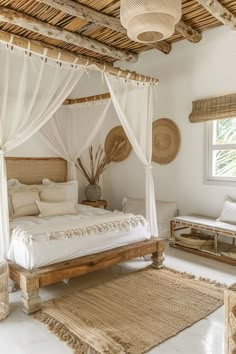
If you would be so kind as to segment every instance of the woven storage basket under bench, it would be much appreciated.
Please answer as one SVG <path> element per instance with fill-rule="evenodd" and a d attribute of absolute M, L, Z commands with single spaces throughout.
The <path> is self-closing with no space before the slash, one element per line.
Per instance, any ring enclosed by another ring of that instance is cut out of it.
<path fill-rule="evenodd" d="M 203 256 L 212 259 L 218 260 L 225 263 L 236 265 L 236 225 L 220 222 L 214 219 L 203 216 L 192 215 L 190 216 L 182 216 L 173 218 L 170 222 L 171 233 L 170 242 L 170 246 L 181 250 Z"/>

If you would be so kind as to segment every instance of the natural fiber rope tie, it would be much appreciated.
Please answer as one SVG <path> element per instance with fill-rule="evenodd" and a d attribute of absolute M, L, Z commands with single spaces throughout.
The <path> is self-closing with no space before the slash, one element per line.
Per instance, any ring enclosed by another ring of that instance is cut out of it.
<path fill-rule="evenodd" d="M 61 52 L 59 52 L 57 58 L 57 62 L 60 67 L 62 64 L 60 61 L 61 57 Z"/>
<path fill-rule="evenodd" d="M 10 36 L 9 43 L 8 42 L 7 47 L 9 45 L 11 51 L 12 50 L 13 52 L 13 44 L 14 36 L 12 33 Z"/>
<path fill-rule="evenodd" d="M 46 48 L 43 49 L 43 54 L 41 58 L 45 63 L 47 58 L 47 56 L 46 58 L 48 51 L 48 49 Z"/>

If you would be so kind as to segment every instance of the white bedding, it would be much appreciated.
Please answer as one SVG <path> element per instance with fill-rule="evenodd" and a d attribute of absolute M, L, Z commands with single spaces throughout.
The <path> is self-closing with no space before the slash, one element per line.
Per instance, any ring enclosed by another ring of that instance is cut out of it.
<path fill-rule="evenodd" d="M 23 217 L 14 219 L 10 224 L 12 232 L 11 242 L 8 254 L 8 259 L 29 270 L 71 259 L 107 250 L 145 240 L 151 237 L 147 224 L 139 217 L 130 214 L 126 214 L 119 212 L 112 212 L 101 209 L 89 207 L 84 205 L 78 205 L 78 215 L 56 216 L 41 218 L 32 216 L 30 217 Z M 116 229 L 116 224 L 122 223 L 122 227 Z M 94 231 L 94 226 L 98 225 L 97 232 Z"/>

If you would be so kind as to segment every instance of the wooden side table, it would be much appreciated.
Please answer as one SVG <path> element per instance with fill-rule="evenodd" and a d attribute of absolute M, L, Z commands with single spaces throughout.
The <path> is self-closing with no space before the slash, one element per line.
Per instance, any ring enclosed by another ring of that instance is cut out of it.
<path fill-rule="evenodd" d="M 88 206 L 99 208 L 102 208 L 107 209 L 107 204 L 108 204 L 106 200 L 103 200 L 93 201 L 84 200 L 80 203 Z"/>

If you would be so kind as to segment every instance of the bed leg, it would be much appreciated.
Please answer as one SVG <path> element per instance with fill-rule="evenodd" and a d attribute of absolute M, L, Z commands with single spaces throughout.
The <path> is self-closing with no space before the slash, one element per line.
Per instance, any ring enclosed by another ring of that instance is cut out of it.
<path fill-rule="evenodd" d="M 9 293 L 11 293 L 19 290 L 19 286 L 16 282 L 9 278 L 8 289 L 9 289 Z"/>
<path fill-rule="evenodd" d="M 25 271 L 20 274 L 20 286 L 22 293 L 21 300 L 22 298 L 23 306 L 23 312 L 24 312 L 29 315 L 41 309 L 41 299 L 39 295 L 39 278 L 38 276 L 27 271 Z"/>
<path fill-rule="evenodd" d="M 41 299 L 39 295 L 39 289 L 37 289 L 30 291 L 26 292 L 22 291 L 22 295 L 21 297 L 23 305 L 22 311 L 29 315 L 41 309 Z"/>
<path fill-rule="evenodd" d="M 159 240 L 157 244 L 157 251 L 153 253 L 151 259 L 152 257 L 153 264 L 152 262 L 152 267 L 156 269 L 161 269 L 163 266 L 163 262 L 165 258 L 164 255 L 164 242 L 163 240 Z"/>

